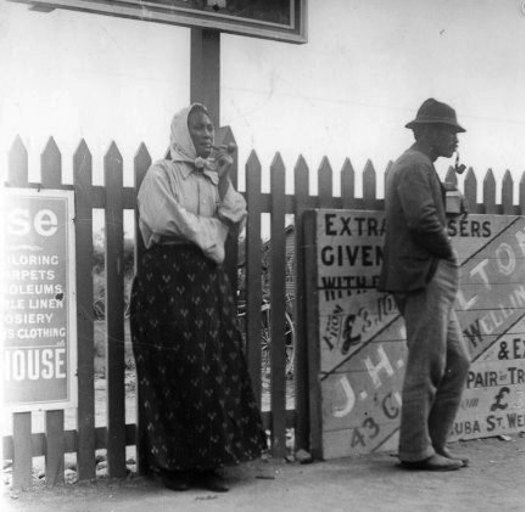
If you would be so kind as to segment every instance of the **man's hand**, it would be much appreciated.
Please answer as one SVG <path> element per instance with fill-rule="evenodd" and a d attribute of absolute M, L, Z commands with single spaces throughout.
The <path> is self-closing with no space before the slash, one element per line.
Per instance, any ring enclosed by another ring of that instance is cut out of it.
<path fill-rule="evenodd" d="M 464 218 L 465 220 L 468 215 L 469 211 L 469 207 L 468 200 L 462 194 L 461 196 L 460 209 L 463 220 Z"/>
<path fill-rule="evenodd" d="M 452 255 L 450 259 L 450 261 L 454 263 L 457 266 L 459 266 L 459 256 L 457 250 L 453 248 L 452 251 Z"/>

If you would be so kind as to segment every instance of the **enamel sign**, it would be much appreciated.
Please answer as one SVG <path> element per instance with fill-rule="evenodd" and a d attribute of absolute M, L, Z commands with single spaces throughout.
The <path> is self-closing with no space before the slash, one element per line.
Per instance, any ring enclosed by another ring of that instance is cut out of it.
<path fill-rule="evenodd" d="M 4 406 L 11 411 L 25 411 L 43 409 L 58 409 L 74 405 L 76 397 L 76 315 L 74 237 L 73 219 L 74 215 L 73 191 L 38 191 L 31 189 L 5 189 L 2 205 L 4 223 L 1 279 L 2 301 L 2 366 Z"/>

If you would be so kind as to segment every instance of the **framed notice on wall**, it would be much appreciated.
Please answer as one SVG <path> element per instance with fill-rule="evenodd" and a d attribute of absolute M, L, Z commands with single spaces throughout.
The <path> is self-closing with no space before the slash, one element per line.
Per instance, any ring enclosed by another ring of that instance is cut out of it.
<path fill-rule="evenodd" d="M 21 189 L 5 189 L 2 204 L 3 231 L 2 270 L 2 377 L 4 408 L 15 412 L 37 410 L 59 409 L 76 405 L 77 394 L 75 262 L 74 217 L 74 195 L 72 191 Z"/>
<path fill-rule="evenodd" d="M 11 0 L 30 4 L 39 10 L 48 11 L 59 8 L 158 22 L 198 28 L 213 29 L 230 33 L 294 43 L 303 43 L 307 42 L 306 23 L 306 10 L 307 0 Z"/>
<path fill-rule="evenodd" d="M 401 394 L 406 356 L 406 332 L 404 323 L 391 296 L 376 290 L 383 257 L 382 247 L 385 221 L 383 212 L 355 210 L 316 210 L 307 212 L 304 223 L 305 231 L 307 291 L 309 368 L 312 454 L 324 459 L 385 450 L 396 449 L 402 400 Z M 472 362 L 459 412 L 450 435 L 450 440 L 477 438 L 522 431 L 525 425 L 525 218 L 521 216 L 491 215 L 469 215 L 467 219 L 449 219 L 448 232 L 458 253 L 461 266 L 460 288 L 455 307 Z"/>

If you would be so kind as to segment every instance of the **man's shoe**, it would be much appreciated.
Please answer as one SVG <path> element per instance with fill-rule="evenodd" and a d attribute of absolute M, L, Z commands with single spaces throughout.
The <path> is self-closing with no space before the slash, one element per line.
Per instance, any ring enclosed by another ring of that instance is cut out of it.
<path fill-rule="evenodd" d="M 214 471 L 206 471 L 199 474 L 198 479 L 201 485 L 209 491 L 221 493 L 229 491 L 229 487 L 223 477 Z"/>
<path fill-rule="evenodd" d="M 436 449 L 436 453 L 446 458 L 454 460 L 458 460 L 462 463 L 462 467 L 468 467 L 470 464 L 470 459 L 467 457 L 454 454 L 447 449 L 449 448 L 443 447 L 445 448 Z"/>
<path fill-rule="evenodd" d="M 190 489 L 190 479 L 188 474 L 184 472 L 176 472 L 162 471 L 160 475 L 163 485 L 167 488 L 171 490 L 178 491 L 184 491 Z"/>
<path fill-rule="evenodd" d="M 405 469 L 414 470 L 441 471 L 452 471 L 463 467 L 462 461 L 457 459 L 451 459 L 435 453 L 434 455 L 426 459 L 419 461 L 401 461 L 400 466 Z"/>

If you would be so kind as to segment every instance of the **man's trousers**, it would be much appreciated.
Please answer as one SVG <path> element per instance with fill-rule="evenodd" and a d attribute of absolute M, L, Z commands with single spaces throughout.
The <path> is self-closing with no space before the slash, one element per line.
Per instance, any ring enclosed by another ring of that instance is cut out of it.
<path fill-rule="evenodd" d="M 434 276 L 425 288 L 412 292 L 394 295 L 398 308 L 405 319 L 407 334 L 408 356 L 402 394 L 402 408 L 399 447 L 399 458 L 403 461 L 418 461 L 426 459 L 444 447 L 458 410 L 470 363 L 470 359 L 454 308 L 454 304 L 459 285 L 459 269 L 452 261 L 440 260 Z"/>

